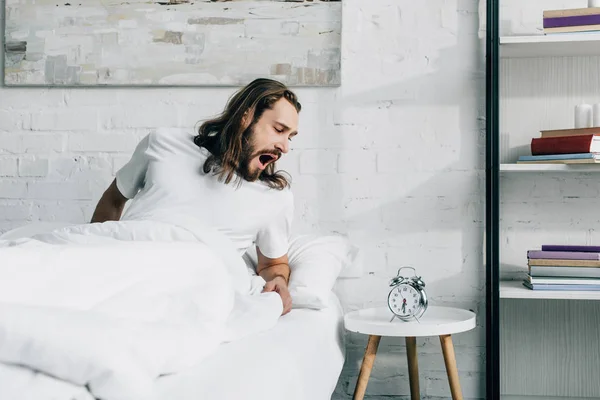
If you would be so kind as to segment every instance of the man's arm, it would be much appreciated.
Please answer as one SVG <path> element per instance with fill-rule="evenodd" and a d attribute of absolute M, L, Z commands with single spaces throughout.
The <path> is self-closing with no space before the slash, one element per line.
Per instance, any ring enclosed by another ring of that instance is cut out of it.
<path fill-rule="evenodd" d="M 118 189 L 116 183 L 116 178 L 103 194 L 97 205 L 91 220 L 92 223 L 110 221 L 119 221 L 125 205 L 128 200 Z"/>
<path fill-rule="evenodd" d="M 274 259 L 268 258 L 261 253 L 259 248 L 257 247 L 258 262 L 257 267 L 257 272 L 266 282 L 263 292 L 268 292 L 275 291 L 281 296 L 283 304 L 283 310 L 282 315 L 286 314 L 291 310 L 292 304 L 292 300 L 287 287 L 290 275 L 290 269 L 287 255 Z"/>

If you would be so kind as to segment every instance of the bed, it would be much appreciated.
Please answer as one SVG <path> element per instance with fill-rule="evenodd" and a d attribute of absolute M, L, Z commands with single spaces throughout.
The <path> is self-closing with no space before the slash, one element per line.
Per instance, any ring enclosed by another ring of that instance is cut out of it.
<path fill-rule="evenodd" d="M 343 309 L 337 296 L 330 290 L 325 306 L 320 309 L 295 308 L 288 314 L 280 318 L 272 328 L 228 343 L 223 343 L 213 352 L 196 365 L 174 374 L 160 376 L 155 382 L 153 391 L 157 396 L 151 400 L 209 400 L 246 399 L 274 400 L 284 398 L 291 400 L 329 400 L 335 388 L 345 360 L 345 348 L 343 328 Z M 86 388 L 22 367 L 0 363 L 0 400 L 93 400 L 94 398 Z M 16 230 L 0 239 L 11 239 L 24 236 L 26 232 Z M 53 225 L 44 225 L 42 229 L 51 229 Z"/>
<path fill-rule="evenodd" d="M 332 292 L 329 307 L 321 310 L 295 309 L 281 319 L 275 327 L 270 330 L 238 341 L 223 345 L 199 365 L 181 373 L 160 377 L 156 384 L 157 400 L 225 400 L 229 399 L 262 400 L 279 400 L 283 398 L 290 400 L 325 400 L 331 398 L 344 363 L 345 351 L 342 327 L 342 308 L 337 297 Z M 0 400 L 95 400 L 86 389 L 42 374 L 29 371 L 23 375 L 25 369 L 20 367 L 8 367 L 0 363 Z"/>
<path fill-rule="evenodd" d="M 337 297 L 332 292 L 329 307 L 321 310 L 295 309 L 281 319 L 275 327 L 270 330 L 254 336 L 224 345 L 201 365 L 186 372 L 160 378 L 157 385 L 160 400 L 236 399 L 257 400 L 323 400 L 330 399 L 340 375 L 345 356 L 342 326 L 342 309 Z"/>

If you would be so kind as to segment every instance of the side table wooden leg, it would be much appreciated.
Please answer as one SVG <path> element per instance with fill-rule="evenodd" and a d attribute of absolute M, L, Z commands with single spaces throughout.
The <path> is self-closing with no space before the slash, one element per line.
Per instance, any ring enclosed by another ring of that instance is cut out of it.
<path fill-rule="evenodd" d="M 409 375 L 409 382 L 410 386 L 411 400 L 419 400 L 420 398 L 419 378 L 418 367 L 418 361 L 416 343 L 416 337 L 406 337 L 405 339 L 407 352 L 407 356 Z"/>
<path fill-rule="evenodd" d="M 451 337 L 451 335 L 441 335 L 440 339 L 444 360 L 449 382 L 451 394 L 453 400 L 462 400 L 463 398 L 459 381 L 459 378 L 454 349 Z"/>
<path fill-rule="evenodd" d="M 359 375 L 353 398 L 355 400 L 362 400 L 364 397 L 366 389 L 373 365 L 381 337 L 381 336 L 370 335 L 364 356 Z"/>

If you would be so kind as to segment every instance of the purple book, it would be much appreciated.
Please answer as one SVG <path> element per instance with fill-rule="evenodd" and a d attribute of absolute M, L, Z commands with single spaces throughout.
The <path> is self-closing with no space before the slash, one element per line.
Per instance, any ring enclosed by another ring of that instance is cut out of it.
<path fill-rule="evenodd" d="M 568 27 L 575 26 L 596 25 L 600 24 L 600 14 L 592 14 L 588 15 L 568 16 L 563 17 L 543 18 L 543 28 L 549 28 Z"/>
<path fill-rule="evenodd" d="M 574 252 L 589 252 L 596 253 L 600 252 L 600 246 L 595 246 L 573 245 L 542 245 L 541 248 L 542 251 L 551 251 Z"/>
<path fill-rule="evenodd" d="M 581 260 L 600 260 L 600 252 L 562 251 L 550 251 L 528 250 L 527 255 L 528 259 L 558 259 Z"/>

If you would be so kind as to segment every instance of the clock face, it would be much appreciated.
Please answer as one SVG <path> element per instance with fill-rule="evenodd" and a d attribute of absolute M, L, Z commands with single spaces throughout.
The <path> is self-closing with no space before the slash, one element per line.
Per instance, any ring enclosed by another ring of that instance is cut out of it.
<path fill-rule="evenodd" d="M 420 307 L 420 295 L 416 289 L 409 285 L 403 284 L 392 289 L 388 298 L 388 302 L 391 309 L 396 315 L 403 316 L 410 316 L 418 314 Z"/>

